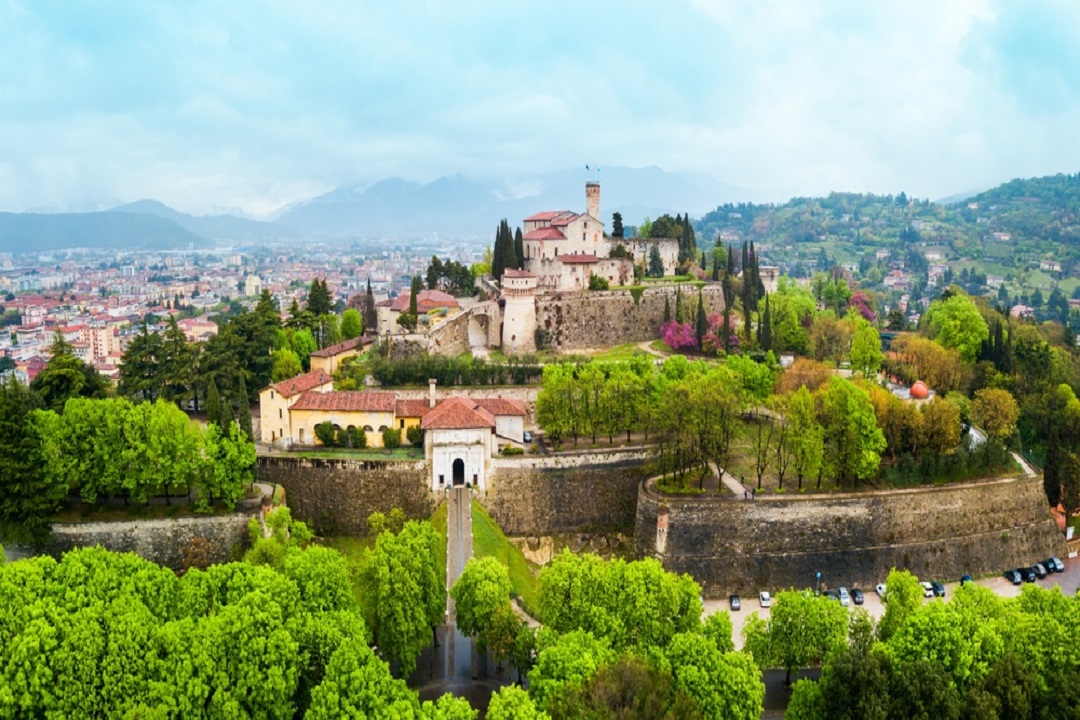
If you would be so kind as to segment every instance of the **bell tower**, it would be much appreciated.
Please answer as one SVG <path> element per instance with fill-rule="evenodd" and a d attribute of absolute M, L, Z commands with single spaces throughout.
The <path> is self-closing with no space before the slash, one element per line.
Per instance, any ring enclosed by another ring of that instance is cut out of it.
<path fill-rule="evenodd" d="M 586 214 L 600 221 L 600 183 L 596 181 L 590 181 L 586 183 Z"/>

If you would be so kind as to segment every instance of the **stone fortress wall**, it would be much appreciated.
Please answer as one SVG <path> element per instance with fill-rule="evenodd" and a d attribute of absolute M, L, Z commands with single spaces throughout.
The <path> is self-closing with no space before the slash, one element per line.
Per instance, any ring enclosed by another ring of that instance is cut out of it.
<path fill-rule="evenodd" d="M 951 581 L 965 574 L 977 575 L 993 574 L 1065 552 L 1064 540 L 1051 517 L 1039 478 L 1022 478 L 838 496 L 769 495 L 753 500 L 658 495 L 650 483 L 639 483 L 635 543 L 639 555 L 660 558 L 668 570 L 691 573 L 709 596 L 813 586 L 818 570 L 825 585 L 870 588 L 883 581 L 892 567 L 907 568 L 922 579 Z"/>

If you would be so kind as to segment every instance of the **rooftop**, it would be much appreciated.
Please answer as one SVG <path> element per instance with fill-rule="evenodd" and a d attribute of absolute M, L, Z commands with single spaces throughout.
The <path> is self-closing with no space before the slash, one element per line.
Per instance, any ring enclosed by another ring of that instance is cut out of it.
<path fill-rule="evenodd" d="M 394 413 L 397 400 L 394 394 L 389 392 L 365 391 L 336 391 L 324 392 L 307 391 L 292 405 L 291 410 L 317 410 L 351 412 L 373 412 Z"/>
<path fill-rule="evenodd" d="M 291 397 L 328 383 L 332 382 L 332 377 L 321 369 L 294 377 L 270 386 L 274 390 L 284 397 Z"/>

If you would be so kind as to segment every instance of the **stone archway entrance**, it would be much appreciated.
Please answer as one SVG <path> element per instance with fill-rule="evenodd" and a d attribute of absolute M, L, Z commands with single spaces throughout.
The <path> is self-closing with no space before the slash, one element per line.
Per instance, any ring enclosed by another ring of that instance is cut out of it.
<path fill-rule="evenodd" d="M 464 461 L 460 458 L 456 458 L 452 464 L 452 484 L 455 486 L 464 485 L 465 481 L 465 466 Z"/>

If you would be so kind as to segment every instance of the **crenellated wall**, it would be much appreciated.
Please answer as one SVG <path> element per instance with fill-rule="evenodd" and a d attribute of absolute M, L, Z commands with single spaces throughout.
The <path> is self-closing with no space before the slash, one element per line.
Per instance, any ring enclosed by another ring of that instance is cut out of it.
<path fill-rule="evenodd" d="M 660 558 L 668 570 L 691 573 L 710 596 L 812 586 L 818 570 L 826 586 L 871 587 L 883 581 L 891 567 L 907 568 L 924 579 L 954 580 L 965 574 L 986 575 L 1064 553 L 1064 540 L 1050 516 L 1040 478 L 1023 478 L 842 496 L 759 495 L 756 500 L 685 496 L 660 496 L 649 482 L 639 484 L 635 538 L 638 554 Z"/>

